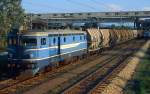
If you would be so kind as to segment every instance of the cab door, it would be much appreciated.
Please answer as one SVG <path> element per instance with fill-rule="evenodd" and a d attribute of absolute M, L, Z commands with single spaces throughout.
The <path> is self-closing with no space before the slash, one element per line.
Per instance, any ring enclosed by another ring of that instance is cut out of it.
<path fill-rule="evenodd" d="M 47 37 L 41 37 L 39 42 L 40 46 L 39 51 L 39 57 L 42 58 L 48 58 L 49 57 L 49 53 L 47 52 L 49 52 L 49 48 L 48 43 L 49 41 Z"/>

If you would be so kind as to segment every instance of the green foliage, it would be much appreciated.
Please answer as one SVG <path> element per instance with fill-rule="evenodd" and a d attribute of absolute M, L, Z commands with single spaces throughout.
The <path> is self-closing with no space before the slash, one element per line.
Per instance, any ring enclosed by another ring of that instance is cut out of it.
<path fill-rule="evenodd" d="M 21 6 L 21 1 L 23 0 L 0 0 L 0 38 L 1 36 L 0 41 L 1 39 L 0 46 L 0 50 L 2 50 L 6 49 L 7 40 L 5 39 L 8 39 L 2 36 L 7 36 L 8 32 L 11 31 L 12 28 L 17 28 L 19 29 L 22 24 L 23 26 L 24 22 L 24 15 L 25 17 L 24 11 Z"/>
<path fill-rule="evenodd" d="M 0 0 L 0 35 L 7 34 L 11 29 L 12 28 L 18 28 L 23 24 L 24 20 L 24 11 L 21 6 L 21 1 L 23 0 Z"/>
<path fill-rule="evenodd" d="M 126 88 L 125 87 L 125 91 L 126 93 L 124 94 L 150 94 L 150 83 L 149 85 L 150 81 L 150 66 L 149 68 L 150 64 L 150 60 L 149 59 L 150 55 L 146 55 L 145 57 L 146 58 L 142 60 L 139 65 L 134 76 L 132 80 L 130 81 L 129 82 Z"/>

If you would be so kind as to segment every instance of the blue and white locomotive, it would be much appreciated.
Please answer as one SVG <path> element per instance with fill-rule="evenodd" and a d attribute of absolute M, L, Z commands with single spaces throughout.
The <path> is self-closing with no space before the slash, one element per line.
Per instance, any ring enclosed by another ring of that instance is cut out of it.
<path fill-rule="evenodd" d="M 31 75 L 34 75 L 48 66 L 57 66 L 58 62 L 64 61 L 65 59 L 73 57 L 82 55 L 87 53 L 87 43 L 86 32 L 73 30 L 54 30 L 40 31 L 32 30 L 34 31 L 29 31 L 25 33 L 18 34 L 13 32 L 10 33 L 8 37 L 8 50 L 9 56 L 8 54 L 9 60 L 8 58 L 9 62 L 8 67 L 12 70 L 10 71 L 16 74 L 17 72 L 20 73 Z"/>

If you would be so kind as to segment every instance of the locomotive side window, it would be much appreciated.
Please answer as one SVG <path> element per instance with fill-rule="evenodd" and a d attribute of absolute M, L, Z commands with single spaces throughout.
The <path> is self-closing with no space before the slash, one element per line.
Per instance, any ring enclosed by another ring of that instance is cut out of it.
<path fill-rule="evenodd" d="M 46 45 L 46 38 L 41 38 L 41 45 Z"/>
<path fill-rule="evenodd" d="M 54 37 L 53 42 L 54 45 L 56 43 L 56 39 Z"/>
<path fill-rule="evenodd" d="M 73 41 L 75 41 L 75 36 L 73 36 Z"/>
<path fill-rule="evenodd" d="M 80 36 L 80 40 L 82 40 L 82 36 Z"/>
<path fill-rule="evenodd" d="M 28 45 L 32 46 L 36 46 L 37 44 L 37 40 L 33 38 L 24 38 L 22 42 L 24 46 Z"/>
<path fill-rule="evenodd" d="M 64 42 L 66 42 L 66 38 L 64 36 Z"/>

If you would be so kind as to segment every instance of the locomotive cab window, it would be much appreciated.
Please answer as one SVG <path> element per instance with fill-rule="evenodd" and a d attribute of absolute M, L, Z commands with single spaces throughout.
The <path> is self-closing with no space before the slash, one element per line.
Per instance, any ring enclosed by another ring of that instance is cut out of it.
<path fill-rule="evenodd" d="M 9 45 L 12 45 L 12 39 L 9 39 L 8 41 Z"/>
<path fill-rule="evenodd" d="M 16 39 L 14 39 L 13 42 L 14 45 L 18 44 L 17 43 Z"/>
<path fill-rule="evenodd" d="M 25 46 L 29 45 L 32 46 L 36 46 L 37 44 L 37 40 L 34 38 L 24 38 L 22 42 L 23 45 Z"/>
<path fill-rule="evenodd" d="M 17 44 L 17 40 L 14 38 L 10 38 L 8 41 L 9 45 L 16 45 Z"/>
<path fill-rule="evenodd" d="M 46 45 L 46 38 L 41 38 L 41 45 Z"/>

